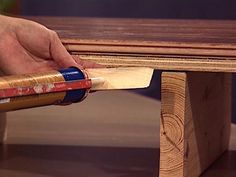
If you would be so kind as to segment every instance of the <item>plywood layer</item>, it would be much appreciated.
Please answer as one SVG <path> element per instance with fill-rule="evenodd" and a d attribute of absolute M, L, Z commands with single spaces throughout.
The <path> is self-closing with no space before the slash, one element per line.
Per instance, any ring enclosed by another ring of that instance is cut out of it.
<path fill-rule="evenodd" d="M 157 69 L 172 70 L 210 71 L 231 72 L 236 72 L 235 62 L 236 60 L 236 21 L 193 20 L 171 20 L 149 19 L 123 19 L 101 18 L 56 17 L 33 17 L 29 18 L 37 21 L 58 32 L 65 47 L 74 54 L 80 55 L 82 59 L 96 61 L 104 65 L 113 66 L 121 65 L 124 66 L 150 66 Z"/>

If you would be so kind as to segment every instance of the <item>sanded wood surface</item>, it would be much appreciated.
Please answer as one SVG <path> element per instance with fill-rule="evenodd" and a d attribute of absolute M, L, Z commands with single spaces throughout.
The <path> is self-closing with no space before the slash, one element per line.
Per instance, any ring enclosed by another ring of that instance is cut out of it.
<path fill-rule="evenodd" d="M 205 71 L 213 71 L 236 72 L 236 21 L 230 21 L 182 20 L 137 19 L 113 19 L 99 18 L 55 17 L 27 17 L 45 25 L 51 29 L 57 31 L 67 49 L 73 54 L 78 54 L 83 60 L 91 60 L 109 66 L 143 66 L 152 67 L 157 69 L 176 70 Z"/>
<path fill-rule="evenodd" d="M 160 177 L 197 177 L 207 168 L 228 148 L 230 132 L 231 112 L 231 78 L 230 74 L 214 73 L 201 73 L 167 72 L 162 74 L 162 99 L 160 135 Z"/>

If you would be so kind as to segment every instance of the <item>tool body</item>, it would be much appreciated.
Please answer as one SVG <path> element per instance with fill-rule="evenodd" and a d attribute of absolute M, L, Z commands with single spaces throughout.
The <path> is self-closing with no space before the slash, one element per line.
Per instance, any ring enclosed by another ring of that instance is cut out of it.
<path fill-rule="evenodd" d="M 83 70 L 73 67 L 70 68 L 57 71 L 52 71 L 40 73 L 11 76 L 0 77 L 0 112 L 4 112 L 27 108 L 37 107 L 41 106 L 63 104 L 68 104 L 82 101 L 87 95 L 90 90 L 95 91 L 99 91 L 121 89 L 128 89 L 145 88 L 149 86 L 154 69 L 142 67 L 104 68 L 95 68 Z"/>
<path fill-rule="evenodd" d="M 57 104 L 66 104 L 78 102 L 82 100 L 86 97 L 89 90 L 92 86 L 92 82 L 91 79 L 88 79 L 86 73 L 78 68 L 73 67 L 71 68 L 65 69 L 57 71 L 53 71 L 41 73 L 33 74 L 28 74 L 13 76 L 0 77 L 0 112 L 3 112 L 20 109 L 27 108 Z"/>

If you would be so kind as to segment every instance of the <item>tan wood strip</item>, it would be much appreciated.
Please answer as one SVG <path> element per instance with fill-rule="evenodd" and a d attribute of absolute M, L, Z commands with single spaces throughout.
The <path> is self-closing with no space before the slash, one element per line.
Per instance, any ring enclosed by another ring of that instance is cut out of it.
<path fill-rule="evenodd" d="M 173 55 L 180 55 L 207 56 L 212 57 L 216 56 L 221 57 L 236 57 L 236 52 L 235 48 L 227 48 L 224 46 L 223 48 L 217 47 L 219 48 L 207 47 L 208 48 L 200 47 L 191 47 L 185 46 L 184 47 L 178 46 L 180 47 L 173 46 L 175 47 L 167 46 L 151 46 L 125 45 L 119 44 L 121 45 L 110 45 L 108 44 L 104 45 L 84 44 L 70 44 L 64 43 L 64 44 L 68 51 L 73 52 L 98 52 L 103 53 L 107 52 L 110 53 L 139 54 L 152 54 Z"/>
<path fill-rule="evenodd" d="M 228 58 L 222 59 L 214 57 L 213 58 L 203 57 L 184 56 L 180 57 L 176 56 L 170 56 L 148 55 L 117 55 L 113 53 L 111 54 L 107 53 L 99 54 L 90 53 L 92 54 L 80 54 L 73 52 L 73 55 L 78 56 L 82 59 L 88 61 L 93 61 L 108 67 L 124 67 L 128 66 L 133 67 L 148 67 L 161 70 L 165 70 L 192 71 L 197 71 L 220 72 L 236 72 L 236 60 L 233 58 Z"/>

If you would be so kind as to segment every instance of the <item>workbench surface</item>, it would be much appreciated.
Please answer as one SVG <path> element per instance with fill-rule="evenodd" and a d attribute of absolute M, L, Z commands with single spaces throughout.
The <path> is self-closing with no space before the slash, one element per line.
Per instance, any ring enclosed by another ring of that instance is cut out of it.
<path fill-rule="evenodd" d="M 124 168 L 117 164 L 113 168 L 110 162 L 105 166 L 106 170 L 101 175 L 107 174 L 114 176 L 152 176 L 156 173 L 145 167 L 146 162 L 150 162 L 150 169 L 154 166 L 159 167 L 159 177 L 181 177 L 185 176 L 196 177 L 200 175 L 226 151 L 230 140 L 231 114 L 231 90 L 232 72 L 236 72 L 236 22 L 232 21 L 169 20 L 127 19 L 83 18 L 59 17 L 28 17 L 39 22 L 56 31 L 67 49 L 72 55 L 78 55 L 82 60 L 94 61 L 107 66 L 144 66 L 162 70 L 171 70 L 162 73 L 161 91 L 162 95 L 161 104 L 161 111 L 154 103 L 150 104 L 162 112 L 153 114 L 161 122 L 150 125 L 156 127 L 160 126 L 160 156 L 149 156 L 156 159 L 160 158 L 159 165 L 150 159 L 146 161 L 139 153 L 127 159 L 132 160 L 130 167 L 128 163 Z M 133 124 L 140 115 L 141 125 L 145 126 L 133 134 L 141 133 L 138 137 L 146 140 L 144 130 L 149 130 L 147 122 L 148 114 L 143 110 L 145 103 L 141 102 L 141 109 L 135 108 L 143 113 L 138 114 L 132 113 L 121 116 L 121 110 L 118 119 L 130 116 L 136 119 L 129 125 L 136 128 Z M 224 163 L 223 169 L 219 166 L 209 174 L 215 177 L 222 173 L 228 177 L 235 176 L 232 166 L 235 162 L 228 159 L 232 163 Z M 3 167 L 8 166 L 14 151 L 6 147 L 3 151 Z M 47 169 L 53 169 L 53 164 L 45 167 L 41 172 L 49 174 Z M 126 107 L 122 101 L 122 106 L 117 106 L 116 109 L 123 106 L 128 108 L 137 102 L 133 101 Z M 150 136 L 155 143 L 158 139 L 153 137 L 156 131 L 152 131 Z M 55 162 L 55 158 L 49 154 L 44 157 Z M 62 151 L 59 161 L 67 160 Z M 109 127 L 112 131 L 115 125 L 122 125 L 118 122 Z M 105 111 L 94 116 L 95 119 L 104 114 Z M 77 155 L 79 163 L 85 160 Z M 104 168 L 99 160 L 98 169 Z M 145 166 L 132 166 L 136 162 Z M 72 150 L 65 149 L 65 155 Z M 88 163 L 95 167 L 94 163 L 88 160 Z M 104 155 L 98 157 L 106 159 Z M 200 71 L 198 72 L 185 72 L 187 71 Z M 235 156 L 233 152 L 229 157 Z M 63 129 L 67 124 L 62 124 Z M 89 167 L 89 172 L 94 171 Z M 150 153 L 156 153 L 157 149 Z M 25 164 L 23 160 L 19 164 Z M 60 136 L 60 141 L 64 139 Z M 114 139 L 116 144 L 118 139 Z M 60 163 L 56 168 L 60 168 Z M 176 70 L 180 72 L 172 72 Z"/>

